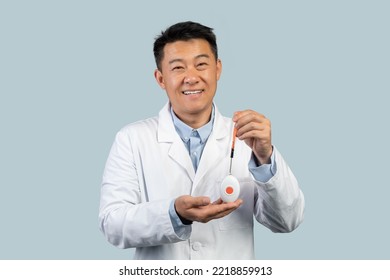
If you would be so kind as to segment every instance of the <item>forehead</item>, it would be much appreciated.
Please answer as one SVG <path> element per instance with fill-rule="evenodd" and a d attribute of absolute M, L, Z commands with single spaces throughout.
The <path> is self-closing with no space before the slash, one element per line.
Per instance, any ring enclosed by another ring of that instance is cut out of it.
<path fill-rule="evenodd" d="M 210 44 L 206 40 L 202 39 L 193 39 L 185 41 L 174 41 L 176 42 L 166 44 L 164 48 L 164 54 L 163 63 L 169 61 L 173 59 L 192 59 L 200 56 L 201 55 L 207 55 L 210 57 L 214 57 Z"/>

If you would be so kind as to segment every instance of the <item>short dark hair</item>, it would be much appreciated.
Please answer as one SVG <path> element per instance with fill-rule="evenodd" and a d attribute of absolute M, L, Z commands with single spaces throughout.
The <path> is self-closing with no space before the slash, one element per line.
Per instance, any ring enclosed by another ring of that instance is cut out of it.
<path fill-rule="evenodd" d="M 153 50 L 156 63 L 158 69 L 161 70 L 161 61 L 163 60 L 164 52 L 164 48 L 166 44 L 171 43 L 178 41 L 187 41 L 193 39 L 204 39 L 209 43 L 216 60 L 218 59 L 218 52 L 215 33 L 213 33 L 213 29 L 198 23 L 190 21 L 185 22 L 180 22 L 173 25 L 169 27 L 164 31 L 162 31 L 160 35 L 155 38 L 154 46 Z"/>

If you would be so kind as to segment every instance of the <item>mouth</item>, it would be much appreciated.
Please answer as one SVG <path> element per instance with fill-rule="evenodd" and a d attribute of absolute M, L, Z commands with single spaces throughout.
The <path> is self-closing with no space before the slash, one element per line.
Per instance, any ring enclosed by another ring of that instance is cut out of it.
<path fill-rule="evenodd" d="M 191 90 L 183 91 L 181 92 L 185 95 L 193 95 L 200 94 L 204 92 L 203 88 L 202 90 Z"/>

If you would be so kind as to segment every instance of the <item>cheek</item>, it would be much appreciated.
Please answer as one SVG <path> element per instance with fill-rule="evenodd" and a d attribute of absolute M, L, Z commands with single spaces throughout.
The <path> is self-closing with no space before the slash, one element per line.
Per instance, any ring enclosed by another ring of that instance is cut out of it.
<path fill-rule="evenodd" d="M 182 84 L 183 79 L 180 77 L 175 77 L 171 79 L 169 84 L 172 89 L 176 90 L 180 90 L 181 87 L 183 83 Z"/>
<path fill-rule="evenodd" d="M 180 78 L 179 80 L 176 76 L 175 78 L 171 77 L 171 78 L 165 80 L 165 89 L 170 92 L 174 92 L 180 90 L 181 86 Z"/>
<path fill-rule="evenodd" d="M 204 78 L 207 80 L 209 84 L 213 84 L 214 83 L 219 79 L 219 73 L 215 70 L 217 69 L 213 69 L 213 70 L 206 73 L 205 74 Z"/>
<path fill-rule="evenodd" d="M 209 86 L 215 87 L 219 77 L 218 77 L 217 73 L 213 72 L 215 73 L 210 73 L 207 77 L 207 79 Z"/>

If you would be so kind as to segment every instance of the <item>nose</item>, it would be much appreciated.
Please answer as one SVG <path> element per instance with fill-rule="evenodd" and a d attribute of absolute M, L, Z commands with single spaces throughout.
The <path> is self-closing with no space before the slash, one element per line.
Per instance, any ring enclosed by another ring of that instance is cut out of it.
<path fill-rule="evenodd" d="M 184 83 L 189 85 L 193 85 L 197 83 L 198 83 L 199 79 L 196 69 L 188 69 L 184 78 Z"/>

